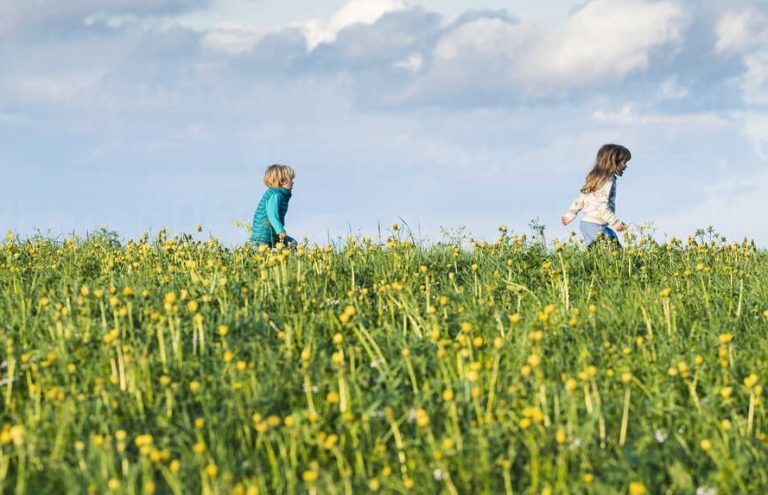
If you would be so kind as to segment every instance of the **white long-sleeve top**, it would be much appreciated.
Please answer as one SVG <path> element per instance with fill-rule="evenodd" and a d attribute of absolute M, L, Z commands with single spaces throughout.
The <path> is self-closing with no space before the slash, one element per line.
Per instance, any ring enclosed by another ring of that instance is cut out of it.
<path fill-rule="evenodd" d="M 602 186 L 592 193 L 583 193 L 573 202 L 565 215 L 569 223 L 581 211 L 583 221 L 610 225 L 612 228 L 621 224 L 615 214 L 616 176 L 614 175 L 611 179 L 606 181 Z"/>

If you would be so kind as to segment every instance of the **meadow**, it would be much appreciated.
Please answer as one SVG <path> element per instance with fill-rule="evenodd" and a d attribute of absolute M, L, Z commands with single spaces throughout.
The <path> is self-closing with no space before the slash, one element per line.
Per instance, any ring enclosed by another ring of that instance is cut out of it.
<path fill-rule="evenodd" d="M 574 239 L 549 245 L 500 229 L 498 241 L 463 247 L 457 242 L 421 245 L 394 225 L 384 239 L 351 238 L 337 246 L 266 250 L 252 246 L 226 247 L 214 239 L 165 232 L 126 241 L 103 231 L 80 239 L 20 238 L 10 232 L 0 245 L 0 493 L 349 494 L 369 493 L 460 494 L 693 494 L 768 493 L 768 440 L 763 385 L 768 369 L 768 253 L 747 241 L 733 243 L 703 235 L 660 243 L 647 236 L 627 236 L 622 251 L 601 246 L 588 251 Z"/>

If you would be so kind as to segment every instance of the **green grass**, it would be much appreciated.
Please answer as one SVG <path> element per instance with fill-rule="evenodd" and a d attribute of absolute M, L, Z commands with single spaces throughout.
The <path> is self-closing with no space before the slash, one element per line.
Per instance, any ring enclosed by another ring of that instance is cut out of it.
<path fill-rule="evenodd" d="M 718 493 L 768 493 L 767 430 L 762 384 L 768 373 L 768 254 L 753 245 L 630 239 L 625 250 L 585 250 L 574 243 L 557 243 L 552 250 L 503 232 L 496 244 L 476 244 L 469 252 L 452 245 L 417 246 L 394 235 L 380 244 L 354 238 L 342 247 L 261 252 L 250 245 L 233 249 L 186 235 L 168 239 L 163 230 L 157 238 L 120 242 L 105 234 L 63 241 L 8 236 L 0 251 L 0 459 L 0 493 L 369 493 L 691 493 L 712 488 Z"/>

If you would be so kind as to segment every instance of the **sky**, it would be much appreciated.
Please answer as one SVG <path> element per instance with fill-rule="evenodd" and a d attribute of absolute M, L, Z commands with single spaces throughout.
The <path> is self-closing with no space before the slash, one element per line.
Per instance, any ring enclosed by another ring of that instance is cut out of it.
<path fill-rule="evenodd" d="M 4 179 L 0 205 L 0 228 L 26 236 L 38 233 L 59 237 L 107 228 L 128 239 L 166 227 L 175 232 L 191 232 L 197 227 L 231 245 L 244 244 L 255 206 L 264 190 L 263 171 L 271 163 L 288 163 L 298 172 L 286 224 L 289 235 L 322 244 L 352 235 L 386 236 L 393 222 L 406 226 L 419 238 L 434 241 L 462 236 L 491 241 L 503 224 L 513 233 L 529 234 L 532 219 L 546 226 L 547 239 L 566 238 L 578 225 L 560 226 L 559 218 L 575 198 L 601 144 L 621 143 L 633 151 L 628 170 L 618 181 L 617 217 L 660 240 L 687 236 L 708 225 L 734 242 L 746 237 L 768 247 L 768 29 L 768 2 L 757 0 L 548 0 L 1 0 L 0 5 L 0 170 Z"/>

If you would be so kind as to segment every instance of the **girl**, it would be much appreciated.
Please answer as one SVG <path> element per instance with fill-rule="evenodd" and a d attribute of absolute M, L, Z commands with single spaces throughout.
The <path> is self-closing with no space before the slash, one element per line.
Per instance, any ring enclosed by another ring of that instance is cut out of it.
<path fill-rule="evenodd" d="M 265 169 L 264 182 L 268 188 L 263 195 L 255 211 L 252 224 L 252 234 L 251 238 L 256 244 L 272 247 L 279 242 L 286 244 L 292 243 L 296 244 L 295 240 L 287 235 L 284 224 L 289 201 L 291 197 L 295 173 L 290 166 L 282 164 L 274 164 Z"/>
<path fill-rule="evenodd" d="M 587 176 L 580 195 L 572 204 L 566 214 L 561 217 L 561 221 L 565 225 L 569 224 L 581 210 L 582 218 L 580 229 L 586 243 L 591 247 L 597 241 L 601 233 L 620 247 L 616 232 L 625 231 L 626 225 L 617 219 L 615 213 L 616 178 L 622 176 L 627 167 L 627 163 L 631 158 L 631 153 L 626 147 L 614 144 L 606 144 L 599 149 L 594 166 Z"/>

